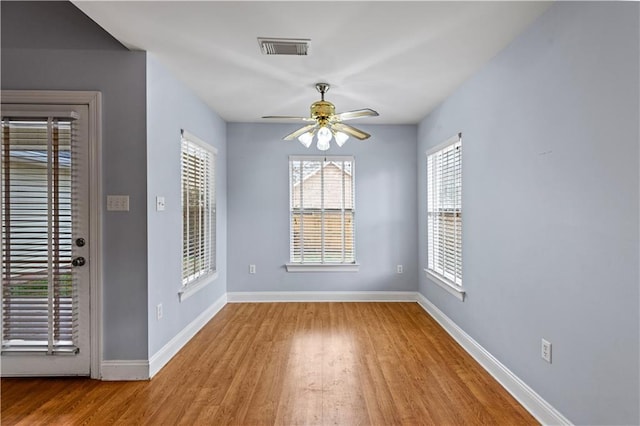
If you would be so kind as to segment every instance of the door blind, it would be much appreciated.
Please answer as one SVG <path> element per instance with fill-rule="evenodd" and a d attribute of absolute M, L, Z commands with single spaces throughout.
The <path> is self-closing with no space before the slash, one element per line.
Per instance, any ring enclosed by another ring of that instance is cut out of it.
<path fill-rule="evenodd" d="M 342 264 L 355 262 L 354 237 L 354 157 L 290 157 L 290 262 L 295 263 L 323 263 Z"/>
<path fill-rule="evenodd" d="M 75 179 L 72 159 L 77 131 L 75 118 L 50 116 L 35 118 L 2 118 L 2 189 L 1 193 L 2 213 L 2 295 L 3 310 L 2 352 L 38 352 L 52 354 L 77 352 L 78 325 L 77 280 L 72 268 L 72 207 L 77 201 L 74 196 Z"/>
<path fill-rule="evenodd" d="M 428 270 L 456 286 L 462 286 L 462 196 L 461 139 L 459 135 L 443 148 L 428 155 L 427 160 L 427 202 L 428 256 Z"/>
<path fill-rule="evenodd" d="M 182 140 L 182 192 L 183 226 L 182 285 L 186 286 L 216 271 L 216 236 L 215 232 L 216 226 L 215 175 L 215 153 L 184 132 Z"/>

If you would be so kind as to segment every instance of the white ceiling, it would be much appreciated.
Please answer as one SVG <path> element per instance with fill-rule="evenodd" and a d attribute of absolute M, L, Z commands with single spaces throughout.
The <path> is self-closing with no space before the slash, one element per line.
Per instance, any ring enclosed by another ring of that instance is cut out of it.
<path fill-rule="evenodd" d="M 259 117 L 266 115 L 309 115 L 309 104 L 320 98 L 314 87 L 316 82 L 328 82 L 332 87 L 325 98 L 335 104 L 338 112 L 370 107 L 380 113 L 380 117 L 366 119 L 369 124 L 412 124 L 418 122 L 537 18 L 551 3 L 508 1 L 497 2 L 347 1 L 327 2 L 213 1 L 72 1 L 75 5 L 126 46 L 150 52 L 228 122 L 267 122 Z M 256 37 L 311 38 L 310 56 L 266 56 L 261 53 Z"/>

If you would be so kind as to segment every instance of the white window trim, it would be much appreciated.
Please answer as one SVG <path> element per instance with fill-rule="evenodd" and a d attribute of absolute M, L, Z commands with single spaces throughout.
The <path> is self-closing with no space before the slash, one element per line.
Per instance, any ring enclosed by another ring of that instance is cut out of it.
<path fill-rule="evenodd" d="M 204 277 L 185 286 L 184 285 L 178 293 L 180 303 L 189 298 L 202 289 L 214 281 L 218 279 L 218 272 L 217 270 L 214 272 L 209 274 Z"/>
<path fill-rule="evenodd" d="M 183 284 L 178 292 L 179 299 L 180 303 L 186 300 L 213 282 L 218 279 L 218 264 L 217 241 L 216 242 L 216 249 L 214 254 L 215 260 L 215 267 L 216 269 L 209 273 L 204 275 L 198 279 L 187 284 Z M 181 128 L 181 137 L 211 152 L 214 157 L 214 165 L 217 158 L 217 149 L 191 133 Z M 214 197 L 217 197 L 217 192 L 214 187 Z M 217 180 L 214 175 L 214 184 L 217 184 Z M 215 224 L 216 228 L 218 223 L 216 216 Z M 217 217 L 217 199 L 216 202 L 216 211 L 215 213 Z M 216 174 L 216 168 L 214 167 L 213 173 Z M 215 237 L 216 239 L 218 234 L 216 229 Z M 182 147 L 181 149 L 181 157 L 182 155 Z"/>
<path fill-rule="evenodd" d="M 359 272 L 360 264 L 355 261 L 352 263 L 297 263 L 289 262 L 284 265 L 287 272 L 292 272 L 296 273 L 301 272 Z M 317 161 L 321 158 L 325 161 L 352 161 L 353 173 L 355 172 L 355 156 L 351 155 L 333 156 L 311 155 L 290 155 L 288 161 L 290 165 L 290 161 Z M 355 182 L 352 189 L 354 206 L 353 210 L 355 213 Z M 353 233 L 354 235 L 354 258 L 356 253 L 355 246 L 355 220 Z M 291 217 L 288 222 L 291 223 Z M 291 209 L 288 213 L 291 214 Z"/>
<path fill-rule="evenodd" d="M 461 301 L 464 301 L 466 292 L 462 287 L 455 284 L 449 281 L 444 278 L 433 273 L 428 269 L 424 268 L 425 274 L 426 272 L 426 277 L 446 291 L 457 298 Z"/>
<path fill-rule="evenodd" d="M 428 268 L 424 268 L 427 279 L 443 289 L 447 292 L 455 297 L 460 301 L 464 301 L 466 294 L 465 288 L 452 282 L 445 277 L 435 273 Z M 457 133 L 457 134 L 449 138 L 443 142 L 433 147 L 426 151 L 426 159 L 430 155 L 440 150 L 461 140 L 462 138 L 462 133 Z"/>
<path fill-rule="evenodd" d="M 346 264 L 332 264 L 328 263 L 322 264 L 314 264 L 292 263 L 285 264 L 287 272 L 358 272 L 359 270 L 360 264 L 356 263 Z"/>

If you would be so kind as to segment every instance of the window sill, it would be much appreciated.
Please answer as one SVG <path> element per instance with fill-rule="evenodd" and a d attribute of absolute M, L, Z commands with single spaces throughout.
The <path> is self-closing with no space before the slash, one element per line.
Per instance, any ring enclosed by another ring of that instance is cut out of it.
<path fill-rule="evenodd" d="M 360 265 L 356 263 L 350 264 L 309 264 L 291 263 L 285 264 L 287 272 L 358 272 Z"/>
<path fill-rule="evenodd" d="M 425 268 L 424 270 L 428 279 L 429 279 L 437 285 L 461 301 L 465 301 L 464 300 L 466 294 L 465 290 L 461 287 L 453 284 L 444 280 L 440 277 L 434 274 Z"/>
<path fill-rule="evenodd" d="M 192 296 L 200 290 L 218 278 L 218 274 L 217 271 L 187 286 L 182 288 L 178 293 L 179 297 L 179 301 L 182 302 Z"/>

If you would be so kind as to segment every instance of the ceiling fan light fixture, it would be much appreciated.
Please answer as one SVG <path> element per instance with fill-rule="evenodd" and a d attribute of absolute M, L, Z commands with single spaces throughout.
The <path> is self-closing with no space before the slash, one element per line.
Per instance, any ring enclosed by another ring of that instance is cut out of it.
<path fill-rule="evenodd" d="M 332 133 L 328 128 L 323 126 L 318 130 L 317 137 L 317 148 L 321 151 L 327 151 L 330 147 L 330 142 L 332 138 Z"/>
<path fill-rule="evenodd" d="M 303 146 L 305 146 L 305 148 L 309 148 L 313 140 L 313 133 L 311 132 L 306 132 L 299 136 L 298 139 Z"/>
<path fill-rule="evenodd" d="M 322 139 L 318 138 L 317 145 L 318 150 L 323 151 L 325 151 L 329 149 L 330 147 L 330 139 Z"/>
<path fill-rule="evenodd" d="M 328 142 L 330 141 L 332 137 L 332 133 L 331 132 L 328 128 L 323 126 L 318 131 L 317 138 L 318 136 L 318 141 L 324 141 Z"/>
<path fill-rule="evenodd" d="M 349 137 L 348 135 L 342 132 L 338 131 L 339 132 L 335 132 L 334 136 L 336 143 L 339 147 L 342 147 Z"/>

